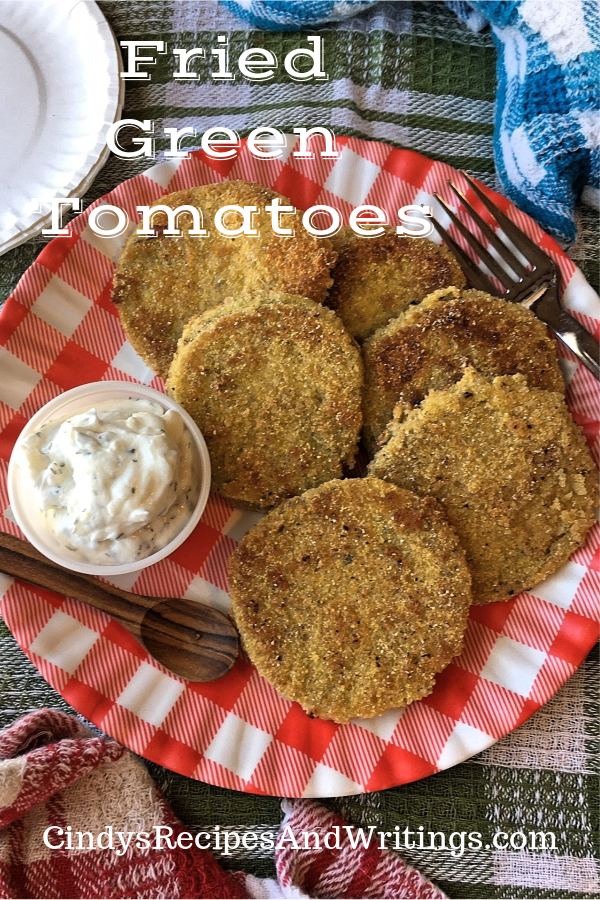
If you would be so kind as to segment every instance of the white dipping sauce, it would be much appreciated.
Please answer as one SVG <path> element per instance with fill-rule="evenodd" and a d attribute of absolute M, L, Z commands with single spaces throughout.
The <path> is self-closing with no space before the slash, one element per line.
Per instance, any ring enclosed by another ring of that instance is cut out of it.
<path fill-rule="evenodd" d="M 145 558 L 168 544 L 186 524 L 194 510 L 199 495 L 197 463 L 191 436 L 177 411 L 163 409 L 159 404 L 146 400 L 102 402 L 85 412 L 46 424 L 24 441 L 23 448 L 38 495 L 45 525 L 61 546 L 71 552 L 74 558 L 107 565 L 127 564 Z"/>

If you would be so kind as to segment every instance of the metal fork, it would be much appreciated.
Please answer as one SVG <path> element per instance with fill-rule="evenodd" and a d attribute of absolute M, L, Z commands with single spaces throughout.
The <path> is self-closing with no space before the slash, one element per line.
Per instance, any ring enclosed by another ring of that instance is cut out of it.
<path fill-rule="evenodd" d="M 586 329 L 564 309 L 559 300 L 559 272 L 554 262 L 494 204 L 467 173 L 461 173 L 482 203 L 492 215 L 504 233 L 528 264 L 524 264 L 500 238 L 495 230 L 480 216 L 453 182 L 447 182 L 473 221 L 477 224 L 499 257 L 514 274 L 513 278 L 493 255 L 474 236 L 439 194 L 434 195 L 469 246 L 506 290 L 501 292 L 439 223 L 433 219 L 436 229 L 460 264 L 473 287 L 512 302 L 518 302 L 532 310 L 600 381 L 600 344 Z"/>

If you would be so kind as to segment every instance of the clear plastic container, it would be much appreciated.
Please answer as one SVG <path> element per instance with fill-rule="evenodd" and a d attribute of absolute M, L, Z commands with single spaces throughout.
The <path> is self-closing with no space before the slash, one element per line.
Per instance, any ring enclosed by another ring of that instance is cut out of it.
<path fill-rule="evenodd" d="M 210 492 L 211 476 L 210 460 L 205 441 L 198 427 L 186 411 L 170 397 L 146 386 L 127 382 L 111 382 L 107 381 L 86 384 L 65 392 L 49 402 L 30 419 L 22 431 L 13 450 L 8 467 L 8 493 L 13 517 L 29 541 L 42 553 L 54 562 L 72 571 L 108 577 L 136 572 L 154 564 L 168 556 L 189 537 L 201 518 Z M 160 550 L 145 558 L 128 564 L 104 565 L 73 559 L 46 528 L 42 514 L 39 509 L 39 502 L 22 449 L 24 439 L 48 422 L 59 420 L 87 410 L 101 402 L 120 401 L 129 399 L 146 399 L 158 403 L 164 410 L 173 409 L 180 414 L 196 448 L 200 483 L 198 499 L 190 518 L 173 540 Z"/>

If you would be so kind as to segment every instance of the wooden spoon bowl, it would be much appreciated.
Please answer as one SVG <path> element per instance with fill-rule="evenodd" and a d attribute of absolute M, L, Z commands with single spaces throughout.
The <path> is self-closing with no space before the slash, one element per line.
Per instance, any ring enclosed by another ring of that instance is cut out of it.
<path fill-rule="evenodd" d="M 74 573 L 49 560 L 29 543 L 0 531 L 0 571 L 36 585 L 76 598 L 113 617 L 135 637 L 159 663 L 175 674 L 190 681 L 212 681 L 225 675 L 233 665 L 239 653 L 239 638 L 234 625 L 224 614 L 205 604 L 189 600 L 173 598 L 151 598 L 130 593 L 88 575 Z"/>

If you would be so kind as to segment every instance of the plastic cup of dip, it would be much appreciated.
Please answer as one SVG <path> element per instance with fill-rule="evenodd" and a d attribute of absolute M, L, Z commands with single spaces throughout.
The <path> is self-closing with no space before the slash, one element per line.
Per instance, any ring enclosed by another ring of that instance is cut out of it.
<path fill-rule="evenodd" d="M 32 545 L 52 561 L 72 571 L 92 575 L 113 576 L 134 573 L 152 565 L 167 557 L 189 537 L 201 518 L 209 496 L 211 480 L 210 460 L 206 444 L 201 432 L 189 414 L 175 401 L 166 395 L 146 386 L 128 382 L 114 382 L 106 381 L 82 385 L 59 395 L 44 406 L 27 422 L 15 444 L 9 463 L 7 484 L 12 516 Z M 196 455 L 196 470 L 198 474 L 198 498 L 191 515 L 174 538 L 161 549 L 142 559 L 114 565 L 94 563 L 76 558 L 60 544 L 45 524 L 36 490 L 22 446 L 25 439 L 47 423 L 65 419 L 93 408 L 96 404 L 140 399 L 152 401 L 161 406 L 164 411 L 175 410 L 180 416 L 192 439 L 192 448 Z"/>

